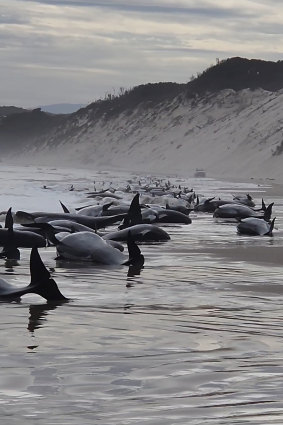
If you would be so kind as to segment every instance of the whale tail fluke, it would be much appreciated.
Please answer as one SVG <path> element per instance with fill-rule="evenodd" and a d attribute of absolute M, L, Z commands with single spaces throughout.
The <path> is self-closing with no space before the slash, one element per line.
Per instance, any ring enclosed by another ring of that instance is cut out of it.
<path fill-rule="evenodd" d="M 31 282 L 27 288 L 28 292 L 35 293 L 43 297 L 48 301 L 66 301 L 68 300 L 60 291 L 55 281 L 51 277 L 49 272 L 42 261 L 37 248 L 32 248 L 30 256 L 30 266 Z"/>
<path fill-rule="evenodd" d="M 56 236 L 55 236 L 57 232 L 54 227 L 50 224 L 46 222 L 41 222 L 43 223 L 30 223 L 23 225 L 25 226 L 32 229 L 34 227 L 41 229 L 42 233 L 46 240 L 46 246 L 50 246 L 52 244 L 56 246 L 59 242 L 56 238 Z"/>

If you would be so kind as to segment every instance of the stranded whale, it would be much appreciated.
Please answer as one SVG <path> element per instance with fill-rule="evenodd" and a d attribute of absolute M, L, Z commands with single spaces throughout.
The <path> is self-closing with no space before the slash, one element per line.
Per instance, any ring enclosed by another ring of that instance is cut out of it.
<path fill-rule="evenodd" d="M 30 223 L 39 223 L 48 222 L 52 220 L 70 220 L 86 226 L 96 230 L 97 229 L 106 227 L 114 224 L 124 219 L 127 214 L 120 214 L 112 216 L 104 217 L 91 217 L 77 214 L 65 213 L 59 213 L 37 212 L 29 213 L 22 211 L 17 211 L 15 215 L 15 220 L 19 223 L 23 224 Z"/>
<path fill-rule="evenodd" d="M 129 229 L 130 229 L 132 237 L 135 241 L 143 242 L 148 241 L 154 241 L 156 242 L 170 240 L 169 234 L 163 229 L 155 225 L 149 224 L 138 224 L 127 228 L 113 232 L 108 233 L 103 236 L 103 239 L 107 240 L 120 241 L 126 241 Z"/>
<path fill-rule="evenodd" d="M 272 236 L 273 234 L 273 230 L 274 226 L 275 218 L 270 222 L 268 222 L 263 219 L 258 218 L 254 217 L 249 217 L 244 219 L 238 224 L 237 228 L 237 232 L 240 234 L 250 235 L 255 236 Z"/>
<path fill-rule="evenodd" d="M 118 249 L 111 245 L 108 240 L 105 240 L 97 234 L 93 232 L 85 231 L 74 233 L 63 232 L 52 235 L 50 231 L 49 233 L 51 242 L 55 244 L 58 256 L 58 258 L 70 260 L 92 261 L 96 263 L 112 265 L 118 265 L 143 264 L 144 258 L 134 240 L 132 236 L 131 231 L 127 230 L 127 243 L 129 256 L 127 257 Z"/>
<path fill-rule="evenodd" d="M 46 240 L 43 236 L 31 231 L 25 229 L 19 230 L 14 229 L 13 224 L 13 219 L 10 207 L 6 215 L 5 224 L 5 228 L 0 228 L 0 246 L 4 247 L 0 255 L 2 258 L 5 257 L 11 259 L 20 259 L 20 253 L 18 249 L 19 248 L 46 247 Z"/>

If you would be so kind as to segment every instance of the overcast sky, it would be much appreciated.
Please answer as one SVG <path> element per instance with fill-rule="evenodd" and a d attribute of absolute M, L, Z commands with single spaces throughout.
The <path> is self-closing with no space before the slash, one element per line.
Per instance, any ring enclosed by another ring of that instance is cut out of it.
<path fill-rule="evenodd" d="M 283 59 L 283 0 L 97 0 L 2 0 L 0 6 L 0 52 L 1 56 L 0 77 L 0 105 L 12 105 L 28 107 L 57 103 L 89 103 L 110 93 L 117 93 L 120 87 L 130 88 L 143 83 L 165 81 L 184 83 L 199 72 L 216 63 L 216 58 L 223 59 L 236 56 L 278 61 Z"/>

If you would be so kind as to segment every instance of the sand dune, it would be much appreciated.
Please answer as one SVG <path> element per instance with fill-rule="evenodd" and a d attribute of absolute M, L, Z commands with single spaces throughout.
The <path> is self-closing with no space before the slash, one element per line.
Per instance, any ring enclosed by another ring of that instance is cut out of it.
<path fill-rule="evenodd" d="M 283 182 L 283 174 L 281 170 L 282 157 L 279 153 L 283 142 L 283 112 L 282 107 L 283 91 L 271 92 L 260 89 L 255 90 L 245 89 L 237 92 L 231 89 L 226 89 L 216 94 L 212 94 L 196 99 L 189 99 L 179 96 L 172 100 L 153 107 L 142 104 L 134 110 L 127 110 L 115 115 L 110 119 L 103 116 L 97 119 L 89 114 L 87 110 L 76 119 L 69 122 L 40 143 L 40 147 L 34 148 L 32 154 L 29 148 L 25 156 L 26 161 L 40 161 L 44 163 L 76 165 L 99 169 L 120 169 L 167 174 L 172 173 L 188 176 L 193 175 L 196 168 L 204 168 L 208 176 L 222 178 L 232 178 L 241 179 L 260 178 L 275 179 L 279 182 Z"/>

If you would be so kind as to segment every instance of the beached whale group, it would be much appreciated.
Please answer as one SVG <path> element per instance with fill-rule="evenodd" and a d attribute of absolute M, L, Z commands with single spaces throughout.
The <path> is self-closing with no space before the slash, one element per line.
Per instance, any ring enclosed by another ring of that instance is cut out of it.
<path fill-rule="evenodd" d="M 163 227 L 164 223 L 169 224 L 187 225 L 193 223 L 189 213 L 213 214 L 214 220 L 233 220 L 237 223 L 236 230 L 239 234 L 263 236 L 272 236 L 275 220 L 272 216 L 273 203 L 266 206 L 264 200 L 258 208 L 250 195 L 236 196 L 231 200 L 201 197 L 192 189 L 171 184 L 169 180 L 156 179 L 146 183 L 141 181 L 129 182 L 124 188 L 114 189 L 110 187 L 104 190 L 85 193 L 90 202 L 76 209 L 72 209 L 62 204 L 62 213 L 41 211 L 34 212 L 22 211 L 13 212 L 11 207 L 6 213 L 5 222 L 0 230 L 0 244 L 3 248 L 0 257 L 7 259 L 20 259 L 20 248 L 31 248 L 30 261 L 31 280 L 29 285 L 20 289 L 14 287 L 4 280 L 0 278 L 0 301 L 11 301 L 18 300 L 26 293 L 36 293 L 49 301 L 67 301 L 41 260 L 38 249 L 48 246 L 54 246 L 58 258 L 68 261 L 90 261 L 98 264 L 131 266 L 140 270 L 144 264 L 144 257 L 137 243 L 156 242 L 170 240 L 170 235 Z M 124 252 L 124 242 L 127 246 L 127 256 Z"/>

